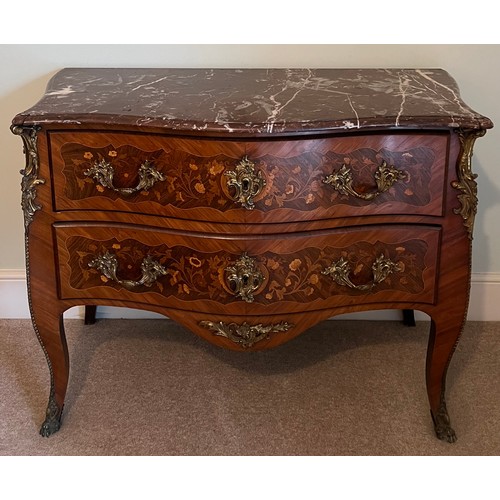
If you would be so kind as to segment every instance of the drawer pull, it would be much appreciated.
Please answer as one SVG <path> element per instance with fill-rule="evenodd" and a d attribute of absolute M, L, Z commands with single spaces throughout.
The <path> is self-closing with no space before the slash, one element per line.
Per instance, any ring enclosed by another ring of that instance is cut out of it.
<path fill-rule="evenodd" d="M 323 183 L 331 185 L 335 190 L 344 195 L 350 195 L 368 201 L 372 200 L 381 194 L 389 190 L 398 180 L 402 180 L 408 178 L 408 172 L 397 169 L 393 166 L 387 164 L 385 160 L 376 170 L 374 177 L 377 187 L 376 191 L 365 193 L 358 193 L 353 187 L 353 180 L 352 171 L 344 163 L 340 170 L 334 172 L 323 179 Z"/>
<path fill-rule="evenodd" d="M 127 280 L 122 280 L 117 276 L 118 268 L 118 261 L 115 255 L 111 254 L 109 251 L 92 260 L 88 265 L 90 267 L 95 268 L 103 274 L 107 278 L 123 286 L 128 289 L 132 289 L 142 286 L 151 287 L 156 282 L 159 277 L 168 273 L 168 272 L 161 264 L 154 260 L 149 255 L 144 258 L 141 264 L 142 277 L 139 281 Z"/>
<path fill-rule="evenodd" d="M 253 293 L 261 287 L 265 279 L 261 271 L 257 268 L 255 260 L 245 253 L 232 265 L 228 266 L 225 270 L 228 274 L 227 279 L 231 292 L 246 302 L 250 303 L 254 301 Z"/>
<path fill-rule="evenodd" d="M 230 191 L 234 189 L 234 195 L 230 195 L 232 200 L 240 204 L 245 208 L 249 210 L 253 210 L 255 206 L 253 198 L 259 195 L 266 184 L 266 181 L 263 176 L 262 171 L 256 171 L 254 163 L 245 156 L 236 167 L 235 170 L 228 171 L 224 173 L 227 178 L 227 186 Z"/>
<path fill-rule="evenodd" d="M 351 268 L 347 260 L 342 257 L 331 265 L 322 271 L 322 274 L 331 276 L 335 282 L 342 286 L 346 286 L 350 288 L 362 291 L 370 291 L 378 284 L 384 281 L 391 273 L 401 271 L 401 267 L 399 263 L 396 263 L 387 258 L 386 259 L 382 253 L 375 261 L 372 266 L 373 276 L 373 281 L 367 284 L 361 285 L 356 285 L 350 280 L 349 275 L 351 271 Z"/>
<path fill-rule="evenodd" d="M 201 321 L 199 325 L 212 331 L 215 336 L 223 336 L 245 348 L 251 347 L 256 343 L 264 339 L 268 339 L 271 333 L 280 332 L 286 332 L 295 325 L 283 322 L 277 324 L 267 325 L 260 324 L 254 325 L 249 325 L 246 321 L 242 324 L 206 321 Z"/>
<path fill-rule="evenodd" d="M 139 179 L 137 186 L 130 188 L 118 188 L 113 185 L 114 169 L 112 165 L 103 159 L 84 172 L 85 175 L 94 179 L 102 186 L 124 195 L 128 195 L 142 191 L 147 191 L 157 182 L 165 180 L 164 176 L 150 163 L 146 160 L 138 169 Z"/>

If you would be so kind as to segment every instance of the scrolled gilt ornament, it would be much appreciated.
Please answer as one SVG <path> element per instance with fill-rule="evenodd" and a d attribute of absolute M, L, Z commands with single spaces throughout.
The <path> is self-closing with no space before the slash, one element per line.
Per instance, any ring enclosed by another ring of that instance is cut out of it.
<path fill-rule="evenodd" d="M 399 263 L 396 263 L 387 258 L 382 253 L 374 262 L 372 266 L 373 280 L 369 283 L 361 285 L 357 285 L 352 282 L 349 276 L 352 270 L 347 260 L 342 257 L 337 261 L 333 263 L 322 271 L 322 274 L 331 276 L 336 283 L 342 286 L 362 291 L 370 291 L 377 285 L 385 280 L 392 273 L 400 271 L 401 267 Z"/>
<path fill-rule="evenodd" d="M 26 159 L 26 165 L 24 169 L 20 171 L 22 178 L 21 184 L 22 194 L 21 206 L 23 211 L 25 230 L 27 230 L 32 221 L 36 212 L 43 207 L 36 202 L 37 192 L 37 186 L 45 183 L 45 180 L 38 177 L 39 169 L 39 159 L 37 147 L 37 133 L 40 127 L 33 127 L 11 126 L 12 133 L 20 136 L 23 142 L 23 147 Z"/>
<path fill-rule="evenodd" d="M 478 130 L 468 131 L 458 130 L 457 132 L 461 146 L 461 150 L 457 166 L 457 172 L 458 180 L 452 182 L 452 187 L 462 192 L 457 197 L 462 207 L 454 209 L 454 213 L 462 216 L 470 240 L 473 240 L 473 227 L 478 204 L 476 175 L 472 171 L 472 161 L 473 147 L 476 139 L 484 135 L 486 130 Z"/>
<path fill-rule="evenodd" d="M 129 188 L 119 188 L 114 186 L 113 182 L 114 174 L 115 174 L 113 166 L 105 160 L 101 160 L 85 171 L 84 175 L 93 179 L 99 184 L 104 187 L 110 189 L 123 195 L 128 195 L 143 191 L 147 191 L 157 182 L 165 180 L 165 178 L 162 173 L 157 170 L 150 162 L 146 161 L 138 168 L 139 182 L 135 187 Z"/>
<path fill-rule="evenodd" d="M 40 435 L 44 437 L 48 437 L 56 432 L 60 429 L 61 421 L 62 409 L 57 405 L 53 388 L 51 386 L 51 391 L 49 397 L 48 405 L 46 411 L 46 417 L 41 427 L 40 431 Z"/>
<path fill-rule="evenodd" d="M 433 420 L 435 428 L 435 432 L 438 439 L 452 443 L 456 442 L 457 440 L 456 434 L 450 424 L 450 420 L 446 406 L 444 395 L 442 395 L 437 413 L 432 415 Z"/>
<path fill-rule="evenodd" d="M 408 175 L 406 171 L 400 170 L 384 161 L 377 168 L 374 175 L 375 181 L 377 186 L 376 190 L 368 193 L 358 193 L 353 186 L 353 178 L 352 171 L 344 163 L 340 169 L 334 172 L 323 179 L 323 183 L 330 185 L 341 194 L 369 201 L 373 200 L 378 196 L 387 191 L 399 180 L 407 179 Z"/>
<path fill-rule="evenodd" d="M 253 210 L 255 206 L 254 198 L 258 196 L 266 185 L 266 181 L 261 170 L 256 170 L 254 163 L 245 156 L 234 169 L 223 174 L 228 178 L 227 183 L 228 189 L 234 190 L 234 195 L 231 196 L 232 200 L 241 204 L 246 210 Z"/>
<path fill-rule="evenodd" d="M 118 270 L 118 260 L 115 255 L 107 251 L 103 254 L 96 257 L 88 264 L 89 267 L 94 268 L 101 272 L 103 276 L 119 284 L 128 289 L 134 289 L 142 286 L 151 287 L 157 281 L 159 277 L 168 273 L 166 269 L 149 255 L 145 257 L 141 263 L 141 269 L 142 275 L 140 279 L 136 281 L 132 280 L 122 280 L 117 276 Z"/>
<path fill-rule="evenodd" d="M 267 325 L 259 324 L 255 325 L 251 325 L 246 322 L 242 324 L 206 321 L 201 321 L 199 325 L 212 331 L 214 335 L 225 337 L 246 349 L 251 347 L 256 343 L 265 339 L 268 339 L 271 333 L 280 332 L 286 332 L 295 325 L 283 322 L 277 324 Z"/>
<path fill-rule="evenodd" d="M 257 266 L 256 260 L 245 253 L 243 253 L 239 259 L 225 269 L 227 276 L 227 281 L 230 289 L 236 296 L 249 303 L 254 301 L 254 294 L 262 285 L 265 279 L 264 276 Z"/>

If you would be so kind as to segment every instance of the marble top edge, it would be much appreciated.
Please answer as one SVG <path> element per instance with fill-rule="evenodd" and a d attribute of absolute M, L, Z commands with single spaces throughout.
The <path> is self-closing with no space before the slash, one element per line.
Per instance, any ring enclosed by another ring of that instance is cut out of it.
<path fill-rule="evenodd" d="M 418 69 L 402 68 L 315 68 L 65 68 L 51 77 L 44 95 L 36 105 L 15 117 L 12 123 L 29 125 L 57 124 L 149 127 L 189 132 L 251 134 L 268 134 L 306 131 L 355 130 L 377 127 L 465 128 L 484 129 L 494 126 L 490 120 L 471 109 L 461 98 L 457 83 L 445 70 L 437 68 Z"/>

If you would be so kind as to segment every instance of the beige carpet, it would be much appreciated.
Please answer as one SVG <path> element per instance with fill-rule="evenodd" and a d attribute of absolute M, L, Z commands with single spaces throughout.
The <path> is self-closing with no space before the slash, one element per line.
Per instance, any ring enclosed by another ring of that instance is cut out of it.
<path fill-rule="evenodd" d="M 427 401 L 424 376 L 428 323 L 418 323 L 414 329 L 395 322 L 333 321 L 324 322 L 284 346 L 262 353 L 233 353 L 210 345 L 168 320 L 101 320 L 91 327 L 76 320 L 65 321 L 72 366 L 61 431 L 47 439 L 38 435 L 48 396 L 48 372 L 44 357 L 28 320 L 0 320 L 0 455 L 498 455 L 500 451 L 500 323 L 468 323 L 450 369 L 448 379 L 448 407 L 459 441 L 453 445 L 435 439 Z"/>

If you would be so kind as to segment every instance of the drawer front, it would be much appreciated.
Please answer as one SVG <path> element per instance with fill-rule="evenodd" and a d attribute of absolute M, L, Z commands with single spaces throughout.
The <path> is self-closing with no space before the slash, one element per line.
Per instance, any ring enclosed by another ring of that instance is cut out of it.
<path fill-rule="evenodd" d="M 83 297 L 148 302 L 176 308 L 204 312 L 214 311 L 243 314 L 259 314 L 263 309 L 270 313 L 328 308 L 351 304 L 383 302 L 413 302 L 434 303 L 435 283 L 440 230 L 432 227 L 374 226 L 368 229 L 337 230 L 315 235 L 272 235 L 252 239 L 206 237 L 119 226 L 72 226 L 58 225 L 55 230 L 60 270 L 60 294 L 63 299 Z"/>
<path fill-rule="evenodd" d="M 337 217 L 390 214 L 417 214 L 438 216 L 442 215 L 448 134 L 372 135 L 336 137 L 325 139 L 245 142 L 189 139 L 137 134 L 65 132 L 50 133 L 51 161 L 53 172 L 56 210 L 113 210 L 218 222 L 272 222 L 313 220 Z"/>

